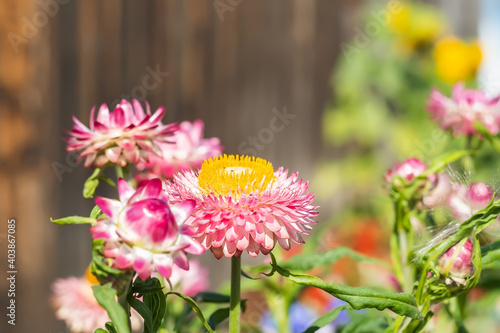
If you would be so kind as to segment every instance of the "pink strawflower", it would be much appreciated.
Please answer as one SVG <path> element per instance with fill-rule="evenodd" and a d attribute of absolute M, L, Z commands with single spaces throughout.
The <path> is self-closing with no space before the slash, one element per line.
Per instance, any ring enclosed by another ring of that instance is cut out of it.
<path fill-rule="evenodd" d="M 183 200 L 173 205 L 168 204 L 168 198 L 159 179 L 150 180 L 135 191 L 123 178 L 117 182 L 120 201 L 96 196 L 95 202 L 108 218 L 101 219 L 90 229 L 94 239 L 105 239 L 103 254 L 107 257 L 114 258 L 116 267 L 123 270 L 131 269 L 135 270 L 142 280 L 147 279 L 154 270 L 166 278 L 170 277 L 174 264 L 185 270 L 189 269 L 189 263 L 186 253 L 200 254 L 205 251 L 200 244 L 187 235 L 186 227 L 181 225 L 194 209 L 195 202 L 190 200 Z"/>
<path fill-rule="evenodd" d="M 481 182 L 477 182 L 468 186 L 458 183 L 454 183 L 452 186 L 453 190 L 448 202 L 448 204 L 451 209 L 454 216 L 460 220 L 464 221 L 472 217 L 475 213 L 484 208 L 489 204 L 495 195 L 495 193 L 491 187 L 486 184 Z"/>
<path fill-rule="evenodd" d="M 173 287 L 177 286 L 182 293 L 190 297 L 193 297 L 200 292 L 208 290 L 209 284 L 209 271 L 199 263 L 199 261 L 193 258 L 190 262 L 190 267 L 188 271 L 182 270 L 174 266 L 171 275 L 169 279 Z"/>
<path fill-rule="evenodd" d="M 423 162 L 416 158 L 410 158 L 401 163 L 396 163 L 393 168 L 387 171 L 385 175 L 385 179 L 387 183 L 392 183 L 394 179 L 394 176 L 398 176 L 402 178 L 406 183 L 410 183 L 414 179 L 427 170 L 427 166 Z"/>
<path fill-rule="evenodd" d="M 460 242 L 454 245 L 441 256 L 438 262 L 438 268 L 445 278 L 445 283 L 448 285 L 455 283 L 459 285 L 465 285 L 467 278 L 471 277 L 474 273 L 474 267 L 472 262 L 473 248 L 473 244 L 468 238 L 462 246 Z"/>
<path fill-rule="evenodd" d="M 190 232 L 206 249 L 211 249 L 216 258 L 239 256 L 246 250 L 253 258 L 261 252 L 266 255 L 274 248 L 276 241 L 286 250 L 290 250 L 290 240 L 299 243 L 304 243 L 302 235 L 308 235 L 317 213 L 313 193 L 306 193 L 309 184 L 301 180 L 297 182 L 298 173 L 294 173 L 288 178 L 288 172 L 280 168 L 275 172 L 270 163 L 262 159 L 245 156 L 223 155 L 207 160 L 202 166 L 200 172 L 186 171 L 174 175 L 174 183 L 167 182 L 167 188 L 174 202 L 184 200 L 195 200 L 196 208 L 186 223 L 191 227 Z"/>
<path fill-rule="evenodd" d="M 111 113 L 106 105 L 102 104 L 94 121 L 95 106 L 91 111 L 90 122 L 90 129 L 73 116 L 74 126 L 68 133 L 72 136 L 66 139 L 68 143 L 67 152 L 81 151 L 80 156 L 85 159 L 85 167 L 91 166 L 104 167 L 108 162 L 122 166 L 148 160 L 149 152 L 160 154 L 157 144 L 168 142 L 172 139 L 172 135 L 177 128 L 177 124 L 164 125 L 160 122 L 165 111 L 162 106 L 152 115 L 149 105 L 146 101 L 146 113 L 138 101 L 134 99 L 131 103 L 123 99 Z"/>
<path fill-rule="evenodd" d="M 192 123 L 187 121 L 180 123 L 179 129 L 175 132 L 171 143 L 157 143 L 162 155 L 160 156 L 150 153 L 148 162 L 139 164 L 138 168 L 147 172 L 146 178 L 156 178 L 171 179 L 176 172 L 187 170 L 198 170 L 206 159 L 220 154 L 223 149 L 218 138 L 213 138 L 203 139 L 204 124 L 201 120 L 197 120 Z"/>
<path fill-rule="evenodd" d="M 104 328 L 105 323 L 110 321 L 108 314 L 97 302 L 93 294 L 92 286 L 99 283 L 88 270 L 86 276 L 82 277 L 71 277 L 63 279 L 57 279 L 52 285 L 52 291 L 51 301 L 55 309 L 56 317 L 60 320 L 64 321 L 72 333 L 86 333 L 93 332 L 98 328 Z M 138 330 L 142 327 L 140 315 L 133 309 L 131 309 L 131 322 L 133 330 Z"/>
<path fill-rule="evenodd" d="M 452 193 L 452 184 L 448 174 L 444 173 L 436 174 L 436 180 L 432 184 L 428 191 L 427 190 L 422 199 L 423 204 L 428 208 L 434 208 L 440 206 L 446 205 Z"/>
<path fill-rule="evenodd" d="M 432 120 L 437 121 L 442 129 L 452 131 L 454 136 L 467 135 L 473 135 L 477 133 L 474 124 L 476 122 L 481 123 L 493 135 L 500 133 L 500 108 L 499 101 L 500 97 L 490 98 L 482 91 L 477 90 L 465 89 L 464 83 L 457 83 L 453 88 L 451 99 L 447 97 L 434 88 L 429 96 L 428 105 L 428 109 L 431 114 Z"/>

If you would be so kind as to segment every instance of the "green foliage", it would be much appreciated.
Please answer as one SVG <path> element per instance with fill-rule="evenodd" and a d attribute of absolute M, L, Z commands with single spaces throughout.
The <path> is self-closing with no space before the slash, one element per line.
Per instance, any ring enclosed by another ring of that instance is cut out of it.
<path fill-rule="evenodd" d="M 53 223 L 61 225 L 76 224 L 84 224 L 88 223 L 91 224 L 95 224 L 97 219 L 90 217 L 71 216 L 63 218 L 54 220 L 50 219 Z"/>
<path fill-rule="evenodd" d="M 211 333 L 215 333 L 214 332 L 211 327 L 206 320 L 201 310 L 196 302 L 190 297 L 177 292 L 169 292 L 165 294 L 166 296 L 171 295 L 175 295 L 181 298 L 188 303 L 194 312 L 195 312 L 199 319 L 203 324 L 206 330 Z"/>
<path fill-rule="evenodd" d="M 322 253 L 304 254 L 300 254 L 293 257 L 290 260 L 280 263 L 280 267 L 284 269 L 289 270 L 304 272 L 317 267 L 324 267 L 333 264 L 343 257 L 348 256 L 360 262 L 366 262 L 380 265 L 385 267 L 390 270 L 392 270 L 391 266 L 384 261 L 362 255 L 349 248 L 340 246 L 333 249 Z"/>
<path fill-rule="evenodd" d="M 115 327 L 118 332 L 123 333 L 130 333 L 128 321 L 129 321 L 128 315 L 125 311 L 116 301 L 117 291 L 113 288 L 111 283 L 107 283 L 109 284 L 92 286 L 96 300 L 107 312 Z M 111 331 L 107 330 L 111 333 Z"/>
<path fill-rule="evenodd" d="M 109 322 L 105 324 L 105 329 L 99 328 L 97 330 L 96 329 L 94 333 L 119 333 L 116 329 L 112 322 Z"/>
<path fill-rule="evenodd" d="M 96 168 L 90 177 L 85 181 L 83 191 L 83 197 L 86 198 L 92 198 L 95 192 L 95 191 L 99 184 L 99 175 L 101 171 L 101 169 L 100 168 Z"/>
<path fill-rule="evenodd" d="M 323 290 L 338 298 L 347 302 L 355 309 L 375 308 L 381 310 L 389 309 L 397 314 L 416 319 L 422 319 L 423 317 L 418 308 L 413 295 L 404 293 L 393 293 L 378 291 L 369 288 L 344 286 L 339 284 L 325 282 L 319 278 L 311 275 L 303 274 L 295 274 L 278 266 L 277 272 L 289 280 L 302 285 L 315 287 Z"/>
<path fill-rule="evenodd" d="M 481 247 L 482 265 L 482 269 L 500 269 L 500 240 L 497 240 Z"/>
<path fill-rule="evenodd" d="M 160 327 L 164 318 L 166 309 L 166 299 L 163 293 L 160 281 L 156 278 L 149 278 L 145 281 L 143 281 L 138 277 L 134 282 L 131 288 L 131 292 L 127 296 L 127 300 L 131 307 L 133 307 L 144 319 L 144 324 L 145 328 L 144 333 L 155 333 Z M 143 298 L 142 302 L 137 299 L 141 297 Z"/>
<path fill-rule="evenodd" d="M 124 271 L 117 269 L 113 267 L 113 260 L 109 258 L 104 257 L 103 253 L 104 243 L 103 239 L 92 240 L 92 261 L 90 266 L 92 274 L 102 283 L 109 282 L 114 282 L 116 287 L 118 282 L 122 282 L 129 281 L 129 276 L 133 273 L 129 271 L 124 275 Z"/>
<path fill-rule="evenodd" d="M 446 239 L 439 239 L 429 248 L 423 253 L 420 261 L 421 269 L 421 274 L 416 293 L 416 298 L 420 305 L 423 301 L 424 293 L 424 288 L 428 286 L 428 293 L 430 293 L 435 301 L 450 298 L 470 289 L 478 282 L 482 268 L 481 253 L 481 249 L 479 245 L 478 235 L 483 229 L 493 223 L 500 212 L 500 201 L 491 202 L 488 206 L 474 214 L 471 218 L 459 225 L 456 231 Z M 475 270 L 474 276 L 468 279 L 464 287 L 458 287 L 455 289 L 442 285 L 435 286 L 435 279 L 428 279 L 427 275 L 429 271 L 433 271 L 435 276 L 439 278 L 439 274 L 435 269 L 436 262 L 441 255 L 458 242 L 468 237 L 472 237 L 474 249 L 472 259 Z M 495 245 L 485 249 L 486 254 L 495 250 Z"/>
<path fill-rule="evenodd" d="M 345 305 L 341 306 L 339 306 L 329 311 L 316 320 L 313 324 L 304 331 L 304 333 L 312 333 L 327 325 L 335 320 L 341 312 L 342 311 L 350 308 L 349 306 Z"/>

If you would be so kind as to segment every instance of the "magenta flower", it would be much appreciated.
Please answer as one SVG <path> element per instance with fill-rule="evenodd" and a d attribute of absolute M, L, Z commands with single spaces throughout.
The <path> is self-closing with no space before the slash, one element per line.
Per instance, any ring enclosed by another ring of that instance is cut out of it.
<path fill-rule="evenodd" d="M 191 200 L 196 201 L 196 208 L 186 223 L 190 227 L 190 234 L 200 242 L 205 249 L 211 249 L 216 258 L 239 256 L 244 250 L 254 257 L 260 253 L 267 254 L 274 248 L 276 241 L 286 250 L 290 250 L 290 240 L 299 243 L 304 243 L 302 235 L 308 235 L 317 213 L 313 193 L 306 193 L 309 184 L 301 180 L 297 182 L 298 173 L 294 173 L 288 178 L 288 172 L 280 168 L 276 172 L 270 163 L 262 159 L 245 156 L 223 155 L 208 160 L 201 166 L 201 172 L 187 171 L 174 175 L 174 183 L 167 182 L 167 189 L 174 201 Z"/>
<path fill-rule="evenodd" d="M 490 98 L 482 91 L 476 90 L 465 89 L 463 83 L 458 83 L 454 86 L 451 98 L 445 96 L 435 89 L 431 92 L 428 102 L 428 109 L 431 114 L 432 120 L 437 121 L 442 129 L 452 131 L 454 136 L 467 135 L 473 135 L 477 133 L 474 124 L 476 122 L 481 123 L 493 135 L 500 133 L 500 107 L 499 103 L 500 97 Z"/>
<path fill-rule="evenodd" d="M 495 193 L 490 186 L 481 182 L 471 184 L 470 186 L 457 183 L 452 185 L 453 190 L 448 202 L 448 204 L 452 211 L 452 214 L 460 220 L 464 221 L 472 217 L 475 213 L 484 208 L 488 205 L 495 195 Z"/>
<path fill-rule="evenodd" d="M 186 170 L 198 170 L 206 159 L 220 154 L 223 149 L 218 138 L 213 138 L 203 139 L 204 124 L 201 120 L 197 120 L 192 123 L 187 121 L 180 123 L 178 131 L 175 132 L 171 142 L 159 143 L 158 146 L 161 152 L 161 157 L 151 152 L 149 155 L 149 161 L 138 165 L 138 169 L 147 171 L 146 178 L 150 179 L 159 177 L 165 179 L 171 179 L 176 172 Z"/>
<path fill-rule="evenodd" d="M 96 120 L 94 120 L 95 107 L 91 110 L 90 123 L 90 129 L 81 123 L 77 118 L 73 116 L 74 126 L 68 133 L 72 136 L 66 139 L 68 143 L 67 152 L 81 151 L 80 156 L 85 159 L 85 167 L 91 166 L 102 167 L 110 162 L 122 166 L 148 160 L 149 152 L 160 154 L 157 144 L 168 142 L 177 128 L 177 124 L 163 125 L 161 119 L 165 110 L 161 106 L 152 116 L 149 105 L 146 101 L 146 114 L 139 102 L 134 99 L 131 104 L 123 99 L 111 113 L 105 104 L 100 106 Z"/>
<path fill-rule="evenodd" d="M 461 242 L 454 245 L 441 256 L 438 262 L 438 268 L 445 278 L 445 283 L 448 285 L 455 283 L 459 285 L 465 285 L 467 278 L 471 277 L 474 273 L 474 267 L 472 262 L 473 248 L 473 244 L 468 238 L 462 246 Z"/>
<path fill-rule="evenodd" d="M 110 321 L 107 311 L 98 304 L 93 294 L 92 286 L 99 283 L 88 270 L 86 277 L 71 277 L 63 279 L 57 279 L 52 285 L 52 290 L 51 303 L 55 309 L 56 317 L 60 320 L 64 321 L 72 333 L 93 332 L 98 328 L 103 328 L 106 323 Z M 133 330 L 138 330 L 142 327 L 140 315 L 133 309 L 131 309 L 131 322 Z"/>
<path fill-rule="evenodd" d="M 416 158 L 410 158 L 401 163 L 396 163 L 393 168 L 387 171 L 385 175 L 385 179 L 387 183 L 392 183 L 394 179 L 394 176 L 398 176 L 402 178 L 406 183 L 410 183 L 414 179 L 427 170 L 427 166 L 423 162 Z"/>
<path fill-rule="evenodd" d="M 200 292 L 208 290 L 209 284 L 209 271 L 204 267 L 202 267 L 198 260 L 194 259 L 190 261 L 190 267 L 188 271 L 180 269 L 175 266 L 173 267 L 172 274 L 169 279 L 169 280 L 173 287 L 178 286 L 179 290 L 184 294 L 190 297 L 193 297 Z"/>
<path fill-rule="evenodd" d="M 99 220 L 90 230 L 94 239 L 104 239 L 105 243 L 103 252 L 106 257 L 114 258 L 116 267 L 123 270 L 131 269 L 135 270 L 142 280 L 146 280 L 154 270 L 166 278 L 170 277 L 174 264 L 185 270 L 189 269 L 189 263 L 186 253 L 200 254 L 205 251 L 201 245 L 186 234 L 186 227 L 181 225 L 194 209 L 195 201 L 183 200 L 174 205 L 169 205 L 166 192 L 162 190 L 162 182 L 158 179 L 154 179 L 135 190 L 124 179 L 119 179 L 118 188 L 120 201 L 96 196 L 95 202 L 107 217 Z"/>

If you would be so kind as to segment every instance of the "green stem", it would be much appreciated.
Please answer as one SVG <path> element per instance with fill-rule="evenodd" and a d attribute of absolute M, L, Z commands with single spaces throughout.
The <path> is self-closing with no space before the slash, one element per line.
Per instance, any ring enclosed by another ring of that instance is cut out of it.
<path fill-rule="evenodd" d="M 130 307 L 127 300 L 127 296 L 130 289 L 131 284 L 133 275 L 131 275 L 130 280 L 126 285 L 125 284 L 124 290 L 122 295 L 118 297 L 118 303 L 125 311 L 127 315 L 127 316 L 129 331 L 132 332 L 131 325 L 130 315 L 131 315 L 130 311 Z"/>
<path fill-rule="evenodd" d="M 125 178 L 124 177 L 123 169 L 118 165 L 115 165 L 115 170 L 117 179 L 121 178 Z"/>
<path fill-rule="evenodd" d="M 230 305 L 229 328 L 229 333 L 240 333 L 240 318 L 241 308 L 240 303 L 241 281 L 241 258 L 234 256 L 231 259 L 231 286 Z"/>
<path fill-rule="evenodd" d="M 449 304 L 449 310 L 451 314 L 457 328 L 457 332 L 460 333 L 468 333 L 468 331 L 463 322 L 462 316 L 462 311 L 459 300 L 457 297 L 455 297 L 450 299 Z"/>

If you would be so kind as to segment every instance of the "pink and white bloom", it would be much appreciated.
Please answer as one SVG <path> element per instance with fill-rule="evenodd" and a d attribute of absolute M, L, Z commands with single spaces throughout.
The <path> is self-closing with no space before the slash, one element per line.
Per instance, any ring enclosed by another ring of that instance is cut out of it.
<path fill-rule="evenodd" d="M 427 170 L 427 166 L 423 162 L 416 158 L 410 158 L 401 163 L 396 163 L 393 168 L 387 171 L 384 178 L 387 183 L 392 183 L 396 176 L 401 177 L 405 183 L 410 183 L 413 179 L 417 177 Z"/>
<path fill-rule="evenodd" d="M 294 173 L 288 178 L 288 172 L 280 168 L 275 172 L 270 163 L 262 159 L 246 156 L 223 155 L 205 161 L 200 172 L 188 171 L 175 174 L 173 183 L 167 181 L 167 189 L 173 201 L 194 200 L 197 207 L 185 223 L 190 226 L 190 234 L 202 244 L 205 249 L 211 249 L 216 258 L 239 256 L 245 251 L 255 258 L 260 252 L 267 254 L 272 250 L 277 241 L 285 251 L 290 249 L 290 240 L 304 244 L 303 235 L 308 235 L 317 214 L 313 193 L 307 193 L 308 183 L 298 179 L 298 173 Z"/>
<path fill-rule="evenodd" d="M 175 266 L 173 268 L 172 273 L 169 280 L 175 290 L 176 287 L 184 294 L 190 297 L 193 297 L 200 292 L 208 290 L 209 284 L 209 273 L 208 269 L 202 266 L 198 260 L 192 259 L 190 262 L 190 267 L 188 271 L 180 269 Z"/>
<path fill-rule="evenodd" d="M 467 220 L 480 210 L 486 207 L 491 201 L 495 197 L 495 193 L 491 187 L 485 183 L 481 182 L 477 182 L 467 186 L 460 183 L 454 183 L 452 186 L 453 191 L 449 199 L 448 204 L 452 211 L 452 214 L 461 221 Z"/>
<path fill-rule="evenodd" d="M 123 99 L 111 113 L 107 105 L 102 104 L 94 120 L 95 107 L 91 109 L 90 128 L 81 123 L 77 118 L 73 116 L 74 126 L 68 133 L 71 137 L 67 138 L 68 145 L 66 150 L 70 152 L 81 151 L 80 157 L 85 159 L 85 167 L 91 166 L 104 167 L 108 162 L 122 166 L 148 160 L 149 152 L 162 154 L 156 144 L 169 142 L 178 126 L 174 124 L 165 125 L 160 122 L 165 111 L 162 106 L 152 115 L 149 105 L 146 101 L 146 113 L 138 101 L 134 99 L 131 103 Z"/>
<path fill-rule="evenodd" d="M 422 199 L 423 204 L 428 208 L 434 208 L 439 206 L 443 206 L 447 204 L 452 193 L 452 184 L 450 178 L 447 173 L 441 173 L 436 175 L 436 178 L 429 189 L 424 195 Z"/>
<path fill-rule="evenodd" d="M 119 200 L 96 197 L 95 202 L 107 217 L 99 220 L 90 230 L 94 239 L 105 239 L 103 255 L 115 259 L 115 266 L 123 270 L 134 269 L 143 281 L 151 276 L 152 271 L 156 271 L 165 278 L 170 278 L 173 264 L 185 270 L 189 270 L 189 263 L 186 253 L 199 254 L 204 253 L 204 248 L 196 241 L 187 235 L 187 228 L 182 224 L 194 209 L 195 202 L 191 200 L 180 200 L 175 204 L 168 204 L 169 199 L 166 192 L 162 188 L 162 182 L 158 179 L 150 180 L 135 191 L 124 179 L 119 179 L 118 184 Z"/>
<path fill-rule="evenodd" d="M 171 179 L 174 174 L 179 171 L 190 170 L 198 170 L 206 159 L 219 155 L 223 149 L 218 138 L 203 138 L 204 126 L 202 120 L 197 120 L 192 123 L 188 121 L 181 122 L 178 129 L 174 134 L 171 142 L 157 143 L 161 152 L 160 156 L 150 152 L 148 162 L 141 163 L 137 166 L 139 170 L 143 170 L 147 172 L 146 178 L 150 179 L 153 178 Z"/>
<path fill-rule="evenodd" d="M 459 285 L 465 285 L 467 278 L 471 277 L 474 273 L 474 267 L 472 262 L 473 250 L 473 244 L 468 238 L 462 245 L 461 241 L 453 246 L 442 255 L 438 261 L 438 268 L 445 278 L 445 283 L 448 285 L 455 283 Z"/>
<path fill-rule="evenodd" d="M 93 294 L 92 285 L 98 284 L 97 280 L 88 272 L 86 277 L 71 277 L 63 279 L 57 279 L 52 285 L 52 291 L 51 302 L 55 309 L 56 317 L 60 320 L 64 321 L 72 333 L 84 333 L 93 332 L 98 328 L 103 328 L 106 323 L 111 321 L 105 309 L 98 304 Z M 131 319 L 132 329 L 135 331 L 140 329 L 142 325 L 140 315 L 133 309 L 131 309 Z"/>
<path fill-rule="evenodd" d="M 465 89 L 464 83 L 457 83 L 453 88 L 451 99 L 445 96 L 437 90 L 433 89 L 428 100 L 428 110 L 431 114 L 432 120 L 437 121 L 442 129 L 452 131 L 454 136 L 467 135 L 475 135 L 477 131 L 474 126 L 475 122 L 481 123 L 493 135 L 497 135 L 500 131 L 500 106 L 499 104 L 500 96 L 493 98 L 489 98 L 484 91 Z"/>

